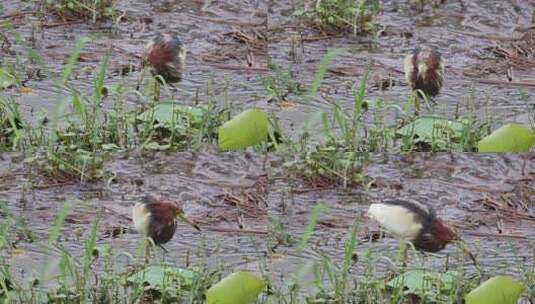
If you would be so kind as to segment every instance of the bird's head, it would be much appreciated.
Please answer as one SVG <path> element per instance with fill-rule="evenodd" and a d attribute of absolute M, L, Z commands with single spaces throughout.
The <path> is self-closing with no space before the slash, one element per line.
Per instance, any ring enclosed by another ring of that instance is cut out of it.
<path fill-rule="evenodd" d="M 153 75 L 160 75 L 164 78 L 166 82 L 176 82 L 181 80 L 183 70 L 185 65 L 186 49 L 184 45 L 175 33 L 168 33 L 162 34 L 158 33 L 147 45 L 143 57 L 142 66 L 151 66 L 150 70 Z"/>
<path fill-rule="evenodd" d="M 191 226 L 200 231 L 199 227 L 185 216 L 183 209 L 175 203 L 171 201 L 165 201 L 151 194 L 147 194 L 141 197 L 141 202 L 147 205 L 150 205 L 150 212 L 162 212 L 175 218 Z"/>
<path fill-rule="evenodd" d="M 415 51 L 414 55 L 416 58 L 415 62 L 417 66 L 418 74 L 425 78 L 429 77 L 428 72 L 433 73 L 442 73 L 444 68 L 444 61 L 442 56 L 438 50 L 433 47 L 428 46 L 424 45 Z"/>
<path fill-rule="evenodd" d="M 451 227 L 441 220 L 439 219 L 435 219 L 432 224 L 431 229 L 431 234 L 433 235 L 436 246 L 439 251 L 445 248 L 447 244 L 451 242 L 456 240 L 460 240 L 459 234 L 455 230 L 455 229 Z"/>
<path fill-rule="evenodd" d="M 182 208 L 177 205 L 174 205 L 172 209 L 174 210 L 172 210 L 174 217 L 187 224 L 188 224 L 194 228 L 199 231 L 201 230 L 198 226 L 198 225 L 194 223 L 186 217 L 184 213 Z"/>

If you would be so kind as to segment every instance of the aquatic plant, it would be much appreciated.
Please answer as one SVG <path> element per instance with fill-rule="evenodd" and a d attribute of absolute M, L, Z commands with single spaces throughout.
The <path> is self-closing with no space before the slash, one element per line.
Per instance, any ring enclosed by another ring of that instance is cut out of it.
<path fill-rule="evenodd" d="M 58 0 L 60 1 L 52 0 L 39 0 L 42 7 L 47 11 L 56 15 L 62 19 L 69 19 L 71 20 L 80 18 L 85 19 L 90 19 L 94 22 L 113 17 L 115 13 L 115 8 L 116 0 Z"/>
<path fill-rule="evenodd" d="M 311 25 L 324 32 L 338 32 L 341 30 L 351 32 L 354 34 L 363 34 L 375 31 L 375 19 L 381 9 L 381 2 L 377 0 L 315 0 L 309 7 L 295 11 L 294 15 L 300 18 L 306 23 Z"/>

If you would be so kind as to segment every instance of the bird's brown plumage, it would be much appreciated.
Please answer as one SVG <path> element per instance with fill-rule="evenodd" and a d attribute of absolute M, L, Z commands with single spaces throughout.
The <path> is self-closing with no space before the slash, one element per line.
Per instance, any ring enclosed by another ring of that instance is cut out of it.
<path fill-rule="evenodd" d="M 445 248 L 448 243 L 459 238 L 453 230 L 443 223 L 441 219 L 434 218 L 431 222 L 430 227 L 424 227 L 416 239 L 411 240 L 416 248 L 424 251 L 433 252 L 437 252 Z"/>
<path fill-rule="evenodd" d="M 178 208 L 174 203 L 157 201 L 147 204 L 146 207 L 151 214 L 151 218 L 149 224 L 147 235 L 149 237 L 158 245 L 167 243 L 174 235 L 176 231 L 177 226 L 176 219 L 176 209 Z"/>
<path fill-rule="evenodd" d="M 370 216 L 376 220 L 383 226 L 396 230 L 400 233 L 407 231 L 413 231 L 413 233 L 399 235 L 406 238 L 414 244 L 415 248 L 423 251 L 434 252 L 442 250 L 450 242 L 458 238 L 455 232 L 445 224 L 441 219 L 437 218 L 434 210 L 428 205 L 412 200 L 397 200 L 389 200 L 371 205 L 369 211 Z M 402 213 L 398 210 L 404 210 Z M 402 215 L 403 219 L 399 218 Z M 391 232 L 396 234 L 396 231 Z"/>
<path fill-rule="evenodd" d="M 177 82 L 181 80 L 185 62 L 185 48 L 180 40 L 176 35 L 168 34 L 158 34 L 154 39 L 149 42 L 143 56 L 144 62 L 150 64 L 152 75 L 160 75 L 164 78 L 166 82 Z"/>
<path fill-rule="evenodd" d="M 176 231 L 177 227 L 177 218 L 194 227 L 195 229 L 200 230 L 198 226 L 185 217 L 182 210 L 175 202 L 162 200 L 149 195 L 148 195 L 143 198 L 143 202 L 138 203 L 134 206 L 132 214 L 134 225 L 138 231 L 144 234 L 152 239 L 156 245 L 165 244 L 172 238 Z"/>
<path fill-rule="evenodd" d="M 443 85 L 444 73 L 444 61 L 441 54 L 434 48 L 428 46 L 424 46 L 420 48 L 417 48 L 410 54 L 406 56 L 404 63 L 404 67 L 406 79 L 413 90 L 420 90 L 429 96 L 434 96 L 438 95 Z"/>

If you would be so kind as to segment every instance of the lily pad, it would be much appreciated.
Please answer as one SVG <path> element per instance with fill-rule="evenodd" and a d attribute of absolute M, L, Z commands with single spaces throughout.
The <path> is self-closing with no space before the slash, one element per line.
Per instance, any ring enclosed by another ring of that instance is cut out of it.
<path fill-rule="evenodd" d="M 486 281 L 466 295 L 465 300 L 467 304 L 516 304 L 519 298 L 525 290 L 525 286 L 519 282 L 518 282 L 507 276 L 496 276 Z"/>
<path fill-rule="evenodd" d="M 201 125 L 207 110 L 205 108 L 201 107 L 188 106 L 170 102 L 163 102 L 155 105 L 153 108 L 146 111 L 137 116 L 137 119 L 146 122 L 157 122 L 169 126 L 173 124 L 178 125 L 182 120 L 180 119 L 186 119 L 190 121 L 190 125 Z"/>
<path fill-rule="evenodd" d="M 190 288 L 195 275 L 194 271 L 177 267 L 172 265 L 162 264 L 158 264 L 156 265 L 150 265 L 139 271 L 131 275 L 128 279 L 129 283 L 140 285 L 149 286 L 153 289 L 162 290 L 169 287 L 178 286 L 185 288 Z"/>
<path fill-rule="evenodd" d="M 207 304 L 250 304 L 256 302 L 260 293 L 263 291 L 266 285 L 263 280 L 247 272 L 240 271 L 231 274 L 207 290 L 206 297 Z"/>
<path fill-rule="evenodd" d="M 407 294 L 423 295 L 425 293 L 429 294 L 430 293 L 437 295 L 442 293 L 447 294 L 454 287 L 454 283 L 457 278 L 457 272 L 440 272 L 425 270 L 411 270 L 399 275 L 387 283 L 387 286 L 394 288 L 403 287 Z"/>
<path fill-rule="evenodd" d="M 479 141 L 478 146 L 478 152 L 528 152 L 531 147 L 535 144 L 535 131 L 531 129 L 515 123 L 511 123 L 503 126 L 496 130 L 491 134 Z"/>
<path fill-rule="evenodd" d="M 421 116 L 414 121 L 404 126 L 397 131 L 397 133 L 403 136 L 415 136 L 427 142 L 431 142 L 435 139 L 442 139 L 449 140 L 461 138 L 463 132 L 467 126 L 463 123 L 458 121 L 437 117 L 427 116 Z"/>
<path fill-rule="evenodd" d="M 244 111 L 222 125 L 219 129 L 219 148 L 222 150 L 238 150 L 259 144 L 260 143 L 267 140 L 268 134 L 268 116 L 264 111 L 257 109 L 249 109 Z"/>
<path fill-rule="evenodd" d="M 2 90 L 11 87 L 16 81 L 15 77 L 4 70 L 5 69 L 0 68 L 0 90 Z"/>

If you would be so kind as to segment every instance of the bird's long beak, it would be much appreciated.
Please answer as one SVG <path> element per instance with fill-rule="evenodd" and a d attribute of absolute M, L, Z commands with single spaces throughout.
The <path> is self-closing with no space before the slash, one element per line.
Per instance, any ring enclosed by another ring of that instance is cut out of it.
<path fill-rule="evenodd" d="M 186 223 L 195 228 L 196 230 L 201 231 L 201 230 L 197 225 L 187 218 L 185 217 L 183 213 L 179 213 L 175 216 L 177 216 L 177 218 L 185 223 Z"/>
<path fill-rule="evenodd" d="M 474 266 L 477 267 L 479 266 L 478 262 L 474 254 L 466 248 L 465 243 L 460 239 L 458 239 L 456 243 L 458 248 L 460 248 L 465 255 L 466 256 L 468 256 L 473 263 Z"/>

